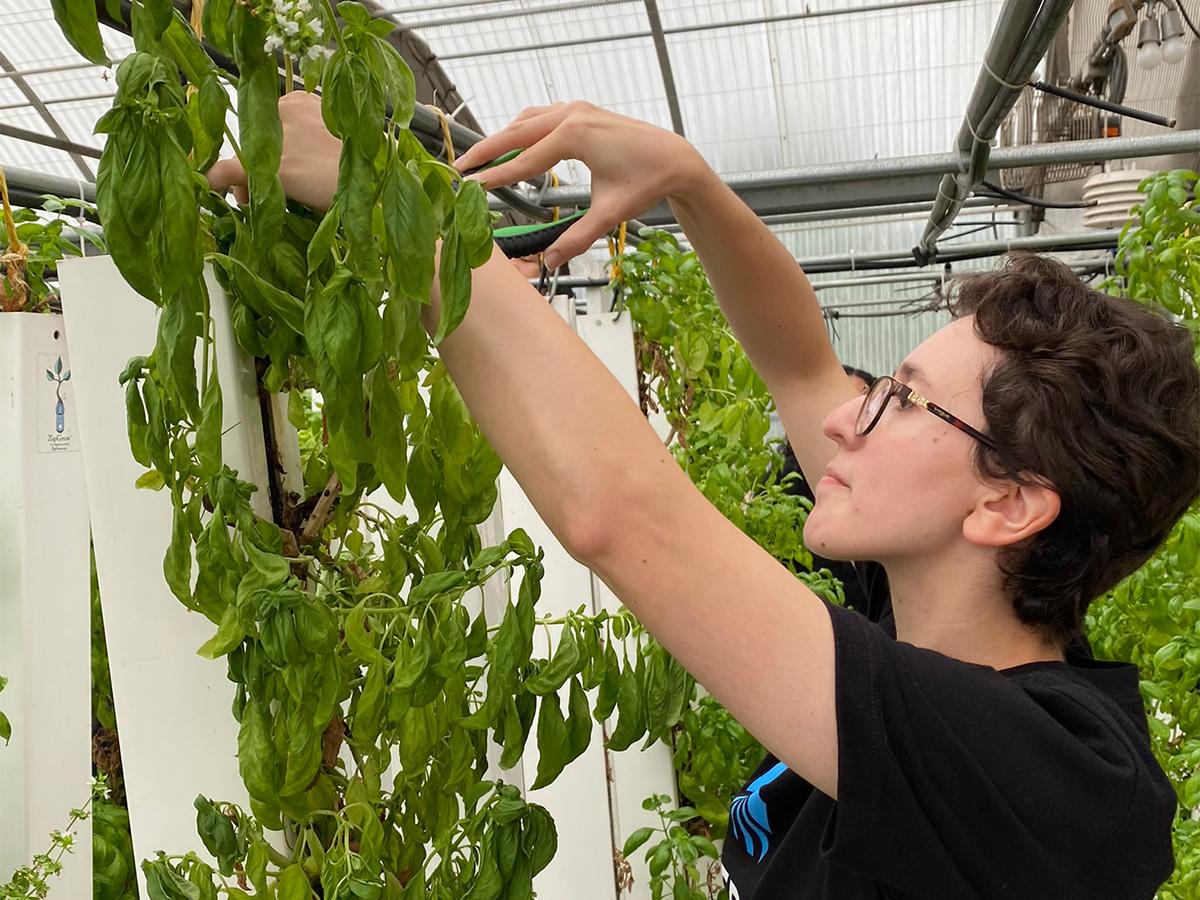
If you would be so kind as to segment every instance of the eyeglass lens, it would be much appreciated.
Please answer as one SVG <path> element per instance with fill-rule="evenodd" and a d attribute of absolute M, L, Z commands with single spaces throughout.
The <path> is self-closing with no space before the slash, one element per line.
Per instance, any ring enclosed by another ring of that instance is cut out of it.
<path fill-rule="evenodd" d="M 864 399 L 856 425 L 857 434 L 861 436 L 869 432 L 879 417 L 891 393 L 892 383 L 888 378 L 879 378 L 871 386 Z"/>

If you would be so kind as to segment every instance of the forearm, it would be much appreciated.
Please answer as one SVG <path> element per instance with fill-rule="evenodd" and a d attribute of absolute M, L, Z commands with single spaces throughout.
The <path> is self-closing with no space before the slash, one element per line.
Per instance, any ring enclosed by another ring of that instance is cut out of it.
<path fill-rule="evenodd" d="M 473 275 L 472 304 L 461 326 L 440 345 L 441 356 L 477 422 L 542 517 L 571 554 L 583 560 L 604 540 L 595 530 L 615 501 L 615 486 L 639 466 L 678 468 L 634 403 L 601 362 L 499 252 Z M 426 317 L 426 329 L 434 330 L 436 307 Z"/>
<path fill-rule="evenodd" d="M 692 178 L 670 200 L 671 206 L 704 267 L 723 312 L 755 368 L 773 392 L 795 382 L 824 377 L 840 366 L 828 337 L 815 292 L 791 253 L 745 204 L 706 166 L 698 166 Z"/>

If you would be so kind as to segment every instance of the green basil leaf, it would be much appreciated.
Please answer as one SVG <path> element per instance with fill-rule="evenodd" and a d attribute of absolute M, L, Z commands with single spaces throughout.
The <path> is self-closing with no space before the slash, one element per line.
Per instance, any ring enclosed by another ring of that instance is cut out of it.
<path fill-rule="evenodd" d="M 188 121 L 192 131 L 196 168 L 204 173 L 218 160 L 224 141 L 224 130 L 227 111 L 229 107 L 227 93 L 215 73 L 209 73 L 200 84 L 199 88 L 187 102 Z"/>
<path fill-rule="evenodd" d="M 381 656 L 373 641 L 367 634 L 366 627 L 365 600 L 347 614 L 343 629 L 344 637 L 346 644 L 359 662 L 365 664 L 372 664 Z"/>
<path fill-rule="evenodd" d="M 541 699 L 537 730 L 537 741 L 539 757 L 536 777 L 530 789 L 536 790 L 546 786 L 554 781 L 566 765 L 568 753 L 568 732 L 566 723 L 562 713 L 557 693 L 550 693 Z"/>
<path fill-rule="evenodd" d="M 75 50 L 86 59 L 98 65 L 110 66 L 111 62 L 105 51 L 99 28 L 97 8 L 94 2 L 78 2 L 78 0 L 51 0 L 51 7 L 56 21 L 68 41 Z"/>
<path fill-rule="evenodd" d="M 617 689 L 617 705 L 619 716 L 617 726 L 610 737 L 607 745 L 610 750 L 619 751 L 627 749 L 646 732 L 646 724 L 642 690 L 634 671 L 628 668 L 620 674 Z"/>
<path fill-rule="evenodd" d="M 253 123 L 253 127 L 243 129 L 240 155 L 247 171 L 250 200 L 250 211 L 255 247 L 265 257 L 280 235 L 286 200 L 278 174 L 282 151 L 282 129 L 278 112 L 279 91 L 280 87 L 276 60 L 262 49 L 267 36 L 267 16 L 251 16 L 244 7 L 238 6 L 233 56 L 239 68 L 238 90 L 238 113 L 241 121 Z"/>
<path fill-rule="evenodd" d="M 310 882 L 300 863 L 293 863 L 280 874 L 276 887 L 276 895 L 279 900 L 311 900 L 313 894 Z"/>
<path fill-rule="evenodd" d="M 240 858 L 238 841 L 232 820 L 218 810 L 214 804 L 202 795 L 198 795 L 194 803 L 197 813 L 197 831 L 209 853 L 217 860 L 222 875 L 229 877 L 233 875 L 235 862 Z"/>
<path fill-rule="evenodd" d="M 213 366 L 209 373 L 209 382 L 205 390 L 201 404 L 200 419 L 197 426 L 195 447 L 201 474 L 207 476 L 214 475 L 221 470 L 222 396 L 214 360 Z"/>
<path fill-rule="evenodd" d="M 171 538 L 163 564 L 163 573 L 167 584 L 175 596 L 188 608 L 195 608 L 191 589 L 192 557 L 191 549 L 192 541 L 185 511 L 177 505 L 173 512 Z"/>
<path fill-rule="evenodd" d="M 255 542 L 246 533 L 242 533 L 241 545 L 249 562 L 263 577 L 266 588 L 278 588 L 286 582 L 290 574 L 290 569 L 287 560 L 280 555 L 260 549 Z"/>
<path fill-rule="evenodd" d="M 557 830 L 553 818 L 546 809 L 536 804 L 530 804 L 525 823 L 525 848 L 531 869 L 531 874 L 535 876 L 545 868 L 553 858 L 557 850 L 558 844 Z"/>
<path fill-rule="evenodd" d="M 439 279 L 441 299 L 440 317 L 434 343 L 439 344 L 458 327 L 465 317 L 469 307 L 471 292 L 471 272 L 466 249 L 456 229 L 446 235 L 441 249 Z"/>
<path fill-rule="evenodd" d="M 552 659 L 537 675 L 527 680 L 525 684 L 526 689 L 535 694 L 544 695 L 557 692 L 578 669 L 580 658 L 579 646 L 574 630 L 568 626 L 563 626 L 558 644 Z"/>
<path fill-rule="evenodd" d="M 480 184 L 474 181 L 463 181 L 456 196 L 454 208 L 454 217 L 455 227 L 460 235 L 468 265 L 473 268 L 479 267 L 490 258 L 493 248 L 492 223 L 486 193 Z"/>
<path fill-rule="evenodd" d="M 305 335 L 305 308 L 302 301 L 277 287 L 261 277 L 240 260 L 221 254 L 212 254 L 213 261 L 224 269 L 238 289 L 239 298 L 253 307 L 261 315 L 269 315 L 277 321 L 281 322 L 298 335 Z"/>
<path fill-rule="evenodd" d="M 387 662 L 379 661 L 368 667 L 365 681 L 352 709 L 350 719 L 351 728 L 356 744 L 360 748 L 368 747 L 374 744 L 378 737 L 387 699 L 388 677 Z"/>
<path fill-rule="evenodd" d="M 215 659 L 225 655 L 241 644 L 245 636 L 244 632 L 239 621 L 237 608 L 232 604 L 227 606 L 223 614 L 216 634 L 198 649 L 197 654 L 207 659 Z"/>
<path fill-rule="evenodd" d="M 308 271 L 310 275 L 314 274 L 331 255 L 334 244 L 340 224 L 340 213 L 336 200 L 324 215 L 318 228 L 308 246 L 307 253 L 307 259 Z"/>
<path fill-rule="evenodd" d="M 425 304 L 429 301 L 434 271 L 434 261 L 436 250 L 436 225 L 433 208 L 418 178 L 406 166 L 396 165 L 389 168 L 382 185 L 381 198 L 388 254 L 390 258 L 391 289 L 394 296 L 408 298 Z"/>
<path fill-rule="evenodd" d="M 271 736 L 271 718 L 264 706 L 252 698 L 246 704 L 238 737 L 238 753 L 240 773 L 251 797 L 267 804 L 277 803 L 280 785 L 280 776 L 278 758 Z M 248 860 L 247 871 L 251 867 Z"/>
<path fill-rule="evenodd" d="M 591 711 L 587 695 L 578 677 L 572 677 L 570 685 L 568 707 L 568 741 L 567 764 L 584 753 L 591 741 L 592 725 Z"/>
<path fill-rule="evenodd" d="M 313 725 L 312 710 L 305 704 L 295 703 L 289 712 L 286 721 L 287 747 L 284 767 L 285 773 L 280 792 L 283 796 L 297 795 L 306 790 L 316 776 L 322 760 L 322 745 L 321 734 Z"/>
<path fill-rule="evenodd" d="M 136 377 L 132 378 L 125 385 L 127 428 L 130 446 L 133 457 L 142 466 L 149 467 L 151 462 L 146 444 L 148 432 L 147 415 Z"/>

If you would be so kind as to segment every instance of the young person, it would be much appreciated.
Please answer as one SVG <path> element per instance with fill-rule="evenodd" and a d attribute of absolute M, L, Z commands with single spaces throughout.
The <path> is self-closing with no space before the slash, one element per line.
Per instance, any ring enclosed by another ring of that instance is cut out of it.
<path fill-rule="evenodd" d="M 960 317 L 913 350 L 892 378 L 879 379 L 865 397 L 853 388 L 828 342 L 815 294 L 789 253 L 680 137 L 583 103 L 533 108 L 459 158 L 464 172 L 517 147 L 526 152 L 477 176 L 488 187 L 517 182 L 572 157 L 592 170 L 592 210 L 547 253 L 550 267 L 581 252 L 612 226 L 666 197 L 706 268 L 724 312 L 774 398 L 817 503 L 804 528 L 807 545 L 825 557 L 878 561 L 887 572 L 896 636 L 854 612 L 826 605 L 706 502 L 605 367 L 499 254 L 474 273 L 471 311 L 440 352 L 475 417 L 546 522 L 575 557 L 595 571 L 674 655 L 768 748 L 771 756 L 732 811 L 735 829 L 723 852 L 733 897 L 750 898 L 1149 898 L 1172 870 L 1170 831 L 1176 798 L 1152 756 L 1134 669 L 1068 655 L 1089 601 L 1144 561 L 1197 493 L 1200 476 L 1200 383 L 1188 333 L 1141 306 L 1091 292 L 1055 262 L 1028 257 L 962 285 Z M 293 93 L 280 102 L 286 146 L 280 174 L 291 197 L 319 208 L 329 204 L 336 181 L 338 143 L 324 131 L 317 100 Z M 213 187 L 245 193 L 245 175 L 227 161 L 210 173 Z"/>

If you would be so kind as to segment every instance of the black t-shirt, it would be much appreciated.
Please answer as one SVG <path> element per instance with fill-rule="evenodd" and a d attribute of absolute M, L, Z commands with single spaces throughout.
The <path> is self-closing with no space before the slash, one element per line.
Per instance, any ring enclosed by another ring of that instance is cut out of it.
<path fill-rule="evenodd" d="M 888 603 L 871 603 L 880 623 L 854 611 L 828 606 L 834 629 L 839 757 L 839 800 L 833 801 L 769 756 L 733 803 L 722 859 L 733 900 L 904 898 L 963 900 L 970 898 L 1133 900 L 1149 899 L 1173 871 L 1171 829 L 1176 809 L 1175 793 L 1151 753 L 1135 667 L 1069 654 L 1067 662 L 1032 663 L 1001 671 L 963 662 L 895 640 Z M 879 566 L 867 563 L 859 568 L 870 593 L 885 590 Z"/>

